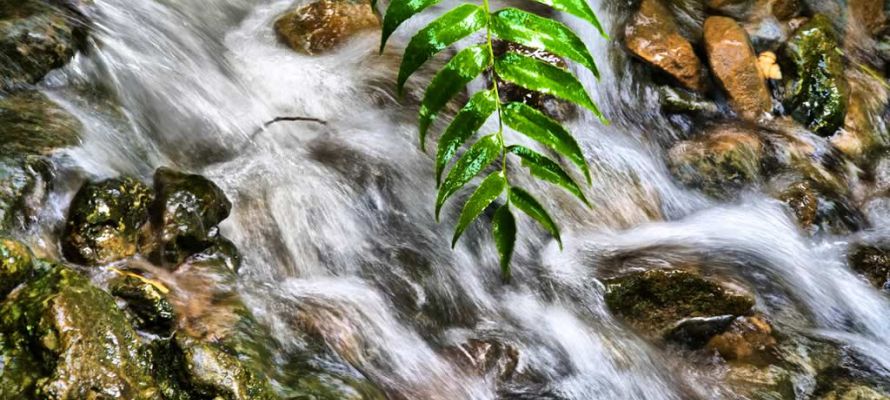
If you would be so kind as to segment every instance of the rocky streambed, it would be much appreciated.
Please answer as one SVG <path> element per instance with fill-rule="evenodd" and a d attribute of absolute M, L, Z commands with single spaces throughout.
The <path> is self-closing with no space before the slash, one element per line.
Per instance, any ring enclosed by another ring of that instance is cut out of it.
<path fill-rule="evenodd" d="M 594 49 L 605 71 L 596 96 L 614 125 L 606 128 L 556 98 L 507 85 L 498 88 L 505 97 L 530 104 L 576 128 L 593 169 L 596 183 L 587 189 L 597 208 L 585 211 L 559 193 L 540 188 L 563 217 L 567 241 L 575 250 L 560 254 L 541 234 L 518 244 L 515 282 L 501 282 L 482 227 L 468 231 L 467 244 L 447 249 L 448 229 L 432 223 L 431 156 L 416 149 L 414 113 L 419 91 L 397 100 L 392 86 L 397 64 L 394 54 L 375 55 L 379 19 L 367 2 L 344 0 L 200 3 L 8 0 L 0 10 L 0 399 L 817 399 L 890 399 L 890 219 L 888 4 L 879 1 L 717 0 L 648 0 L 595 3 L 614 39 Z M 537 50 L 498 43 L 498 51 L 522 52 L 565 68 L 566 61 Z"/>

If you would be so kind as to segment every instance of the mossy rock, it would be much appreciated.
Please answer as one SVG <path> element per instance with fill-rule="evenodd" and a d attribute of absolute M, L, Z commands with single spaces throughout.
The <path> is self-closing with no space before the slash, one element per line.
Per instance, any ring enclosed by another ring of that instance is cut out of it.
<path fill-rule="evenodd" d="M 121 275 L 112 280 L 109 284 L 109 290 L 115 296 L 122 299 L 126 302 L 126 310 L 130 312 L 135 326 L 139 329 L 162 335 L 168 335 L 175 324 L 175 311 L 165 295 L 170 291 L 161 284 L 142 277 L 133 273 L 121 272 Z"/>
<path fill-rule="evenodd" d="M 39 91 L 17 91 L 0 99 L 0 139 L 4 144 L 0 152 L 4 156 L 45 155 L 59 148 L 69 147 L 79 144 L 82 128 L 82 124 L 72 115 Z"/>
<path fill-rule="evenodd" d="M 155 200 L 151 207 L 151 218 L 158 240 L 158 247 L 152 257 L 158 263 L 177 265 L 190 255 L 200 252 L 213 245 L 218 236 L 217 225 L 229 215 L 231 204 L 221 189 L 213 182 L 200 175 L 188 174 L 161 167 L 155 173 L 154 180 Z"/>
<path fill-rule="evenodd" d="M 26 156 L 19 158 L 0 158 L 0 229 L 5 230 L 23 229 L 27 227 L 36 217 L 51 187 L 52 167 L 50 163 L 41 157 L 35 156 Z"/>
<path fill-rule="evenodd" d="M 89 280 L 68 267 L 57 266 L 12 294 L 0 306 L 0 330 L 3 336 L 3 362 L 0 368 L 0 398 L 16 397 L 55 399 L 161 399 L 161 395 L 150 374 L 148 360 L 141 348 L 138 337 L 111 296 L 90 284 Z"/>
<path fill-rule="evenodd" d="M 831 136 L 844 124 L 849 98 L 849 88 L 844 76 L 844 66 L 836 33 L 829 19 L 823 15 L 817 14 L 807 23 L 798 29 L 786 45 L 786 56 L 793 65 L 794 77 L 787 83 L 785 104 L 786 108 L 795 119 L 808 126 L 810 130 L 822 136 Z"/>
<path fill-rule="evenodd" d="M 23 282 L 29 277 L 33 270 L 32 258 L 30 250 L 24 244 L 17 240 L 10 238 L 0 236 L 0 298 L 5 297 L 10 291 Z"/>
<path fill-rule="evenodd" d="M 751 314 L 754 300 L 750 295 L 736 293 L 712 281 L 705 279 L 694 273 L 682 270 L 667 270 L 655 269 L 633 272 L 605 281 L 606 289 L 605 299 L 607 305 L 612 312 L 643 333 L 649 336 L 661 336 L 677 323 L 687 318 L 720 316 L 727 315 L 739 316 Z"/>
<path fill-rule="evenodd" d="M 152 195 L 151 190 L 144 184 L 133 178 L 123 177 L 94 182 L 89 182 L 83 185 L 75 196 L 70 207 L 62 242 L 63 253 L 68 260 L 87 265 L 98 265 L 135 255 L 138 249 L 140 230 L 148 219 L 148 210 Z"/>
<path fill-rule="evenodd" d="M 38 0 L 5 0 L 0 6 L 0 87 L 9 88 L 38 82 L 50 71 L 65 65 L 85 43 L 86 33 L 85 25 L 80 17 L 68 8 L 54 5 L 50 2 Z"/>

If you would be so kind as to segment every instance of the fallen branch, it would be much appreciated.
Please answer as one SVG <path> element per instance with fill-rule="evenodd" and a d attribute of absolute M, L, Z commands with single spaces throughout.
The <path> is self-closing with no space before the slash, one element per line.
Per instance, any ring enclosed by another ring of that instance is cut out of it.
<path fill-rule="evenodd" d="M 322 125 L 327 125 L 327 121 L 320 119 L 311 117 L 295 116 L 280 116 L 273 119 L 269 121 L 264 122 L 262 127 L 254 132 L 251 136 L 251 140 L 255 139 L 257 135 L 266 130 L 270 126 L 276 123 L 281 122 L 313 122 L 318 123 Z"/>

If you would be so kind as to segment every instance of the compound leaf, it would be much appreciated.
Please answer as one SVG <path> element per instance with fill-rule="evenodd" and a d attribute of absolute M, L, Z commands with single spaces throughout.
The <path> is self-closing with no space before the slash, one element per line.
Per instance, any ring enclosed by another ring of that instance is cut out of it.
<path fill-rule="evenodd" d="M 441 176 L 447 163 L 454 157 L 458 150 L 467 140 L 471 136 L 478 131 L 488 118 L 496 110 L 498 99 L 493 89 L 475 93 L 463 108 L 457 114 L 439 140 L 436 161 L 436 181 L 438 186 L 441 181 Z"/>
<path fill-rule="evenodd" d="M 566 157 L 582 170 L 589 185 L 591 179 L 589 169 L 581 149 L 570 133 L 560 124 L 545 114 L 526 104 L 517 102 L 513 102 L 504 107 L 502 115 L 505 124 L 517 131 Z"/>
<path fill-rule="evenodd" d="M 535 220 L 556 239 L 561 249 L 563 245 L 561 239 L 558 227 L 540 203 L 532 196 L 527 192 L 517 187 L 511 187 L 509 197 L 510 203 L 514 205 L 526 214 Z"/>
<path fill-rule="evenodd" d="M 382 32 L 380 48 L 382 54 L 386 43 L 389 38 L 400 25 L 412 17 L 427 8 L 440 2 L 442 0 L 393 0 L 389 5 L 386 10 L 382 26 Z M 376 0 L 372 0 L 372 9 L 376 9 Z"/>
<path fill-rule="evenodd" d="M 518 156 L 522 159 L 522 165 L 528 168 L 533 176 L 551 183 L 562 187 L 580 199 L 585 205 L 589 206 L 589 203 L 585 197 L 582 190 L 566 172 L 562 169 L 560 165 L 543 155 L 523 146 L 517 145 L 509 146 L 507 150 Z"/>
<path fill-rule="evenodd" d="M 595 14 L 590 7 L 586 0 L 534 0 L 540 3 L 547 5 L 557 10 L 571 14 L 584 20 L 591 24 L 599 31 L 600 35 L 607 39 L 609 38 Z"/>
<path fill-rule="evenodd" d="M 435 212 L 437 220 L 442 206 L 448 198 L 465 185 L 496 159 L 501 153 L 503 145 L 497 134 L 491 134 L 480 139 L 464 153 L 449 173 L 438 192 Z"/>
<path fill-rule="evenodd" d="M 492 232 L 496 247 L 498 251 L 503 278 L 506 280 L 510 279 L 511 272 L 510 265 L 515 246 L 516 234 L 516 226 L 515 219 L 509 208 L 509 206 L 505 204 L 498 209 L 495 214 L 492 223 Z"/>

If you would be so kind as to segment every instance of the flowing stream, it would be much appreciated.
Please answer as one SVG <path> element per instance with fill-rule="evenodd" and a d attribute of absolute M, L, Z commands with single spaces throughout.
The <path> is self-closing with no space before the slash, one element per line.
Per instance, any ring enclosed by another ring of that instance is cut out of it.
<path fill-rule="evenodd" d="M 721 383 L 721 368 L 706 368 L 653 346 L 623 325 L 605 308 L 601 278 L 616 268 L 615 259 L 699 260 L 707 272 L 731 277 L 754 291 L 758 308 L 783 331 L 830 342 L 849 350 L 872 375 L 890 380 L 890 300 L 850 271 L 844 257 L 848 237 L 802 235 L 783 204 L 753 190 L 742 194 L 740 200 L 720 203 L 675 183 L 666 167 L 664 145 L 682 135 L 659 111 L 655 91 L 630 67 L 618 41 L 605 41 L 576 19 L 567 21 L 587 42 L 603 73 L 599 83 L 587 71 L 576 71 L 613 124 L 602 125 L 586 112 L 569 122 L 591 164 L 594 179 L 586 194 L 595 206 L 588 209 L 563 192 L 528 179 L 517 181 L 540 196 L 562 227 L 565 251 L 529 220 L 521 218 L 512 282 L 502 282 L 487 224 L 475 224 L 453 250 L 449 247 L 458 202 L 446 207 L 442 223 L 435 223 L 433 153 L 418 150 L 416 106 L 432 67 L 410 80 L 405 98 L 394 95 L 397 66 L 408 35 L 430 19 L 430 12 L 402 27 L 384 54 L 377 54 L 378 31 L 365 33 L 333 52 L 317 56 L 299 55 L 278 42 L 271 24 L 293 1 L 203 0 L 95 0 L 83 9 L 94 23 L 90 49 L 44 81 L 43 90 L 78 117 L 85 125 L 84 144 L 66 151 L 64 162 L 94 177 L 130 174 L 147 178 L 157 166 L 168 165 L 204 174 L 223 188 L 234 204 L 233 215 L 222 224 L 222 232 L 236 243 L 244 257 L 238 288 L 262 324 L 269 329 L 267 371 L 284 393 L 293 374 L 286 357 L 305 347 L 299 321 L 310 320 L 331 352 L 331 368 L 341 375 L 364 376 L 396 399 L 648 399 L 735 398 L 733 390 Z M 441 346 L 481 337 L 510 342 L 520 353 L 518 369 L 530 377 L 524 385 L 497 389 L 494 377 L 474 374 L 442 355 Z M 625 17 L 627 5 L 593 3 L 610 32 Z M 72 188 L 58 192 L 48 219 L 61 221 Z M 106 107 L 81 94 L 97 89 L 114 97 L 120 107 Z M 812 392 L 814 377 L 803 372 L 794 377 L 795 391 Z M 282 121 L 263 128 L 264 122 L 283 116 L 305 116 L 325 121 Z"/>

